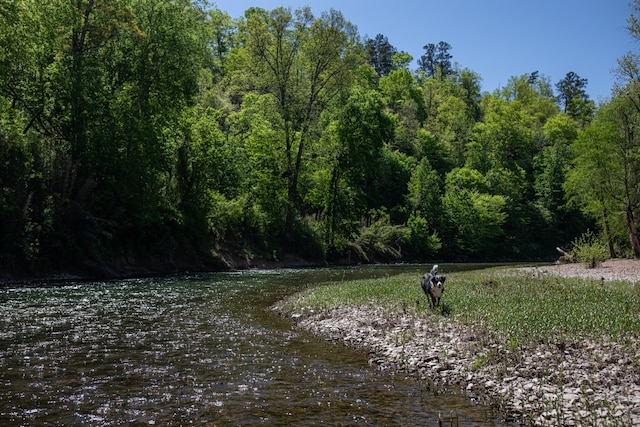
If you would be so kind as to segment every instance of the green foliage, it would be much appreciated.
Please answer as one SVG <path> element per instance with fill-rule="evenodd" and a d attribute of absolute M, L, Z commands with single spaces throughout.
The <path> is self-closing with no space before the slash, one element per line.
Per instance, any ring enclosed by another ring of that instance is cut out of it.
<path fill-rule="evenodd" d="M 362 45 L 355 27 L 336 9 L 315 16 L 309 8 L 249 9 L 237 20 L 203 2 L 134 0 L 80 2 L 19 0 L 3 6 L 0 18 L 0 104 L 0 267 L 18 271 L 71 266 L 106 273 L 110 264 L 140 263 L 157 258 L 174 261 L 179 254 L 210 261 L 210 253 L 226 247 L 249 253 L 293 253 L 342 258 L 350 250 L 362 259 L 420 259 L 437 255 L 475 258 L 544 256 L 543 247 L 569 242 L 586 229 L 585 214 L 598 221 L 611 252 L 636 253 L 640 199 L 638 142 L 635 127 L 640 89 L 635 56 L 621 59 L 618 94 L 591 119 L 590 103 L 579 78 L 567 75 L 563 102 L 568 114 L 560 113 L 547 78 L 536 73 L 513 77 L 501 91 L 481 94 L 481 76 L 452 62 L 449 44 L 426 45 L 420 71 L 410 71 L 411 54 L 393 48 L 382 35 Z"/>
<path fill-rule="evenodd" d="M 436 228 L 442 223 L 442 212 L 441 179 L 431 165 L 428 158 L 423 158 L 413 172 L 408 184 L 409 194 L 409 200 L 414 211 L 421 211 L 425 219 Z"/>
<path fill-rule="evenodd" d="M 408 255 L 417 259 L 425 259 L 432 258 L 438 254 L 442 246 L 441 240 L 439 239 L 437 234 L 429 224 L 427 219 L 421 216 L 421 212 L 412 213 L 407 222 L 407 226 L 409 233 L 407 248 Z"/>
<path fill-rule="evenodd" d="M 442 237 L 446 241 L 454 243 L 446 250 L 457 251 L 461 254 L 471 254 L 487 256 L 495 256 L 503 243 L 504 231 L 502 227 L 508 217 L 505 211 L 506 199 L 500 195 L 493 195 L 479 192 L 475 187 L 482 185 L 482 176 L 476 171 L 466 168 L 454 170 L 447 175 L 447 190 L 443 200 L 443 209 L 447 225 Z"/>
<path fill-rule="evenodd" d="M 368 58 L 367 59 L 378 75 L 382 77 L 390 73 L 393 68 L 393 56 L 397 53 L 397 49 L 390 44 L 386 36 L 379 34 L 373 39 L 367 39 L 365 43 L 365 47 Z"/>
<path fill-rule="evenodd" d="M 455 168 L 446 175 L 446 187 L 450 190 L 456 188 L 460 188 L 480 192 L 487 192 L 488 188 L 486 178 L 477 170 L 469 168 Z"/>
<path fill-rule="evenodd" d="M 354 231 L 354 226 L 367 209 L 366 190 L 366 183 L 373 181 L 384 142 L 390 138 L 393 121 L 383 110 L 382 98 L 377 92 L 355 87 L 329 127 L 330 142 L 332 147 L 330 170 L 330 180 L 324 208 L 327 218 L 327 245 L 330 251 L 337 250 L 336 239 L 348 239 Z"/>
<path fill-rule="evenodd" d="M 585 263 L 590 268 L 594 268 L 596 267 L 609 258 L 608 249 L 601 239 L 594 235 L 592 231 L 590 230 L 572 242 L 572 246 L 571 253 L 578 262 Z"/>
<path fill-rule="evenodd" d="M 285 124 L 278 110 L 277 101 L 274 97 L 268 94 L 260 96 L 249 94 L 244 97 L 240 111 L 229 116 L 232 131 L 235 135 L 236 152 L 231 154 L 228 163 L 241 157 L 245 164 L 238 164 L 239 169 L 235 182 L 230 183 L 230 188 L 234 188 L 236 193 L 241 188 L 251 200 L 254 223 L 263 234 L 277 235 L 282 229 L 287 206 L 287 181 L 284 176 L 287 168 L 283 135 Z M 246 180 L 246 187 L 238 185 L 242 180 Z"/>
<path fill-rule="evenodd" d="M 560 102 L 564 112 L 571 117 L 576 118 L 582 118 L 585 122 L 591 114 L 592 103 L 589 102 L 589 98 L 586 92 L 586 88 L 588 80 L 579 76 L 574 72 L 568 72 L 563 79 L 559 81 L 556 85 L 559 93 L 558 100 Z"/>
<path fill-rule="evenodd" d="M 407 195 L 411 191 L 407 184 L 415 167 L 415 159 L 399 151 L 392 150 L 389 145 L 384 145 L 377 164 L 377 170 L 373 177 L 373 181 L 366 186 L 366 192 L 370 195 L 368 204 L 370 208 L 384 208 L 389 207 L 389 213 L 394 224 L 403 224 L 406 220 L 408 216 L 406 202 Z"/>
<path fill-rule="evenodd" d="M 450 44 L 444 41 L 440 41 L 437 45 L 430 43 L 426 44 L 423 48 L 425 52 L 418 61 L 419 66 L 421 71 L 425 72 L 427 77 L 432 78 L 444 79 L 453 73 L 453 69 L 451 61 L 452 56 L 449 52 L 452 48 Z"/>
<path fill-rule="evenodd" d="M 444 301 L 450 311 L 449 315 L 461 322 L 486 328 L 508 340 L 516 346 L 543 343 L 558 344 L 559 340 L 586 339 L 600 339 L 604 336 L 613 339 L 628 336 L 636 336 L 640 330 L 640 292 L 627 282 L 608 282 L 603 286 L 600 280 L 590 280 L 534 275 L 506 270 L 502 268 L 447 274 L 447 284 Z M 419 276 L 414 274 L 405 274 L 386 278 L 349 281 L 313 288 L 293 296 L 287 304 L 300 308 L 329 308 L 347 305 L 357 306 L 371 304 L 399 311 L 404 310 L 420 314 L 427 310 L 428 304 L 415 304 L 415 300 L 424 300 L 424 295 L 419 285 Z"/>
<path fill-rule="evenodd" d="M 370 220 L 360 230 L 357 238 L 349 242 L 347 246 L 348 251 L 352 253 L 361 261 L 367 262 L 376 260 L 381 261 L 389 261 L 400 260 L 402 257 L 402 245 L 406 238 L 406 231 L 404 226 L 394 225 L 391 224 L 389 215 L 383 211 L 374 211 L 370 213 Z"/>
<path fill-rule="evenodd" d="M 572 159 L 571 145 L 577 137 L 577 130 L 575 126 L 565 114 L 559 114 L 548 120 L 543 128 L 550 144 L 541 149 L 539 153 L 534 159 L 534 164 L 537 170 L 534 186 L 537 196 L 546 209 L 552 212 L 560 212 L 565 203 L 564 192 L 562 186 L 565 181 Z"/>
<path fill-rule="evenodd" d="M 443 175 L 450 169 L 449 152 L 448 146 L 442 141 L 438 139 L 430 132 L 424 129 L 419 129 L 415 137 L 416 157 L 420 159 L 426 158 L 431 164 L 433 168 L 437 171 L 439 175 Z"/>
<path fill-rule="evenodd" d="M 640 208 L 640 141 L 636 138 L 633 124 L 628 121 L 637 115 L 633 102 L 625 97 L 620 97 L 601 107 L 592 123 L 580 131 L 572 147 L 576 155 L 574 166 L 568 173 L 564 188 L 573 200 L 584 212 L 597 220 L 606 234 L 606 238 L 610 243 L 615 237 L 613 231 L 621 225 L 626 231 L 632 252 L 635 257 L 640 256 L 640 244 L 637 231 L 637 219 Z"/>

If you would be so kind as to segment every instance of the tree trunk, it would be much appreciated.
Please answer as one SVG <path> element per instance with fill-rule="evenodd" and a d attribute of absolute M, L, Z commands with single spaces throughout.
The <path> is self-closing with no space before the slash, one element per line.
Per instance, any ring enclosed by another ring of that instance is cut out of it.
<path fill-rule="evenodd" d="M 330 185 L 330 189 L 329 200 L 327 208 L 327 246 L 330 251 L 335 251 L 335 241 L 338 218 L 338 211 L 337 207 L 338 199 L 338 193 L 340 178 L 340 173 L 338 167 L 334 167 L 332 173 Z"/>
<path fill-rule="evenodd" d="M 635 221 L 632 208 L 629 206 L 627 206 L 626 213 L 627 227 L 634 256 L 636 259 L 640 259 L 640 241 L 638 237 Z"/>
<path fill-rule="evenodd" d="M 610 255 L 611 258 L 615 258 L 616 255 L 611 232 L 610 226 L 608 218 L 608 212 L 605 206 L 603 209 L 603 226 L 607 242 Z"/>
<path fill-rule="evenodd" d="M 314 82 L 311 87 L 311 93 L 307 105 L 300 135 L 299 140 L 295 163 L 292 169 L 292 157 L 293 145 L 289 139 L 289 135 L 287 132 L 287 156 L 289 179 L 288 198 L 289 206 L 287 212 L 285 223 L 285 234 L 292 235 L 293 223 L 295 216 L 295 210 L 298 205 L 298 183 L 302 165 L 302 159 L 305 147 L 305 141 L 311 125 L 313 107 L 317 98 L 316 86 Z"/>

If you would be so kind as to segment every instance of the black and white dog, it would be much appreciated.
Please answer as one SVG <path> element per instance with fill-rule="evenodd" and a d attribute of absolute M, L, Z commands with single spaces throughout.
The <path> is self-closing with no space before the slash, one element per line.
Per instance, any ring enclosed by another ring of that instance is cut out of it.
<path fill-rule="evenodd" d="M 423 290 L 427 296 L 430 300 L 430 304 L 432 308 L 439 306 L 441 297 L 444 291 L 444 284 L 447 277 L 442 275 L 437 275 L 438 271 L 438 265 L 434 265 L 430 273 L 425 274 L 421 279 L 420 283 Z"/>

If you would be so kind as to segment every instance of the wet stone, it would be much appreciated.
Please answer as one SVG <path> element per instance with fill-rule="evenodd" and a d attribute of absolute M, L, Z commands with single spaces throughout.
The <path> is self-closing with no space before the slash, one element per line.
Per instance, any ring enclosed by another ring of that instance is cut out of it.
<path fill-rule="evenodd" d="M 622 393 L 621 390 L 632 390 L 640 381 L 639 375 L 626 360 L 633 354 L 640 359 L 640 342 L 631 338 L 624 349 L 614 342 L 582 342 L 577 344 L 580 349 L 559 353 L 555 344 L 542 344 L 529 348 L 519 349 L 518 353 L 505 350 L 501 342 L 493 341 L 485 334 L 480 335 L 470 327 L 463 327 L 452 322 L 438 321 L 419 316 L 402 315 L 393 320 L 379 321 L 374 329 L 355 329 L 364 318 L 382 318 L 395 315 L 369 306 L 325 313 L 326 318 L 345 325 L 343 329 L 361 337 L 351 339 L 363 347 L 376 349 L 373 364 L 392 370 L 401 370 L 436 384 L 459 384 L 467 394 L 485 401 L 501 401 L 507 418 L 527 420 L 531 418 L 542 420 L 541 425 L 550 425 L 559 417 L 564 420 L 564 425 L 577 425 L 585 410 L 582 403 L 587 399 L 592 407 L 588 414 L 602 421 L 590 420 L 598 424 L 606 424 L 613 417 L 623 424 L 632 414 L 640 418 L 640 402 L 623 396 L 635 393 Z M 321 334 L 331 329 L 330 323 L 318 329 L 318 323 L 312 316 L 300 321 L 299 325 L 316 331 Z M 489 354 L 501 354 L 501 358 L 492 359 Z M 484 365 L 476 366 L 477 360 L 482 360 Z M 610 364 L 603 364 L 602 360 L 611 360 Z M 551 408 L 559 406 L 561 412 Z"/>

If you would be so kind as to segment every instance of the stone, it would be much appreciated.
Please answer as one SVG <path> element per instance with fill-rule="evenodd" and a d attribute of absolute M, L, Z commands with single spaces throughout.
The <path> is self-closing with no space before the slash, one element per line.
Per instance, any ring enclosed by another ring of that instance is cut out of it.
<path fill-rule="evenodd" d="M 640 338 L 626 336 L 624 345 L 606 339 L 584 340 L 568 344 L 564 355 L 560 354 L 555 344 L 542 343 L 507 351 L 501 341 L 480 330 L 458 324 L 452 319 L 434 321 L 434 315 L 404 315 L 372 305 L 362 307 L 294 311 L 288 315 L 299 326 L 320 335 L 329 336 L 331 342 L 343 342 L 369 351 L 370 363 L 378 369 L 404 371 L 409 375 L 426 380 L 435 385 L 460 384 L 460 389 L 480 400 L 500 400 L 506 412 L 506 417 L 536 425 L 556 425 L 559 419 L 566 425 L 640 425 L 640 376 L 635 361 L 640 359 Z M 487 360 L 476 370 L 470 370 L 481 355 Z M 486 357 L 490 353 L 504 356 L 498 358 Z M 286 309 L 278 308 L 282 316 L 287 315 Z M 562 411 L 552 412 L 559 404 Z"/>

